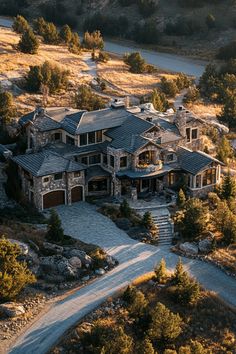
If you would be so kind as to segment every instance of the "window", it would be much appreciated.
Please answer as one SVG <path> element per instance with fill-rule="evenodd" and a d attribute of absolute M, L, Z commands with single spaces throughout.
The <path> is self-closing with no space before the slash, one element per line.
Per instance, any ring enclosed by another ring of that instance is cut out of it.
<path fill-rule="evenodd" d="M 174 154 L 168 154 L 167 157 L 167 162 L 170 162 L 174 160 Z"/>
<path fill-rule="evenodd" d="M 75 145 L 75 139 L 70 137 L 71 136 L 66 135 L 66 143 L 70 145 Z"/>
<path fill-rule="evenodd" d="M 127 156 L 124 156 L 120 158 L 120 168 L 124 168 L 127 167 Z"/>
<path fill-rule="evenodd" d="M 54 175 L 54 180 L 61 180 L 63 175 L 61 174 L 63 173 L 58 173 Z"/>
<path fill-rule="evenodd" d="M 187 128 L 186 130 L 186 134 L 187 142 L 190 142 L 191 141 L 190 128 Z"/>
<path fill-rule="evenodd" d="M 155 152 L 153 151 L 146 151 L 142 153 L 139 156 L 139 164 L 149 164 L 154 163 L 155 157 Z"/>
<path fill-rule="evenodd" d="M 43 183 L 48 183 L 50 179 L 48 178 L 50 177 L 44 177 L 43 179 Z"/>
<path fill-rule="evenodd" d="M 88 133 L 88 144 L 94 144 L 96 142 L 95 137 L 96 137 L 95 132 L 92 132 Z"/>
<path fill-rule="evenodd" d="M 113 167 L 114 167 L 114 156 L 110 155 L 110 166 Z"/>
<path fill-rule="evenodd" d="M 86 156 L 87 157 L 82 157 L 81 159 L 81 163 L 87 165 L 88 165 L 88 157 Z"/>
<path fill-rule="evenodd" d="M 78 171 L 76 172 L 74 172 L 74 178 L 76 178 L 80 177 L 80 172 Z"/>
<path fill-rule="evenodd" d="M 55 133 L 53 136 L 53 140 L 56 141 L 61 141 L 61 133 Z"/>
<path fill-rule="evenodd" d="M 89 156 L 89 165 L 97 164 L 101 163 L 101 156 L 102 155 L 99 154 L 95 155 Z"/>
<path fill-rule="evenodd" d="M 201 188 L 201 175 L 197 175 L 196 178 L 196 188 Z"/>
<path fill-rule="evenodd" d="M 102 180 L 98 180 L 90 181 L 88 184 L 88 191 L 91 192 L 107 192 L 108 190 L 108 183 L 107 179 L 100 179 Z"/>
<path fill-rule="evenodd" d="M 211 185 L 216 183 L 216 169 L 208 169 L 208 170 L 204 172 L 203 177 L 203 186 L 206 186 Z"/>
<path fill-rule="evenodd" d="M 88 145 L 87 144 L 87 134 L 81 134 L 80 137 L 80 146 Z"/>
<path fill-rule="evenodd" d="M 108 163 L 107 155 L 103 154 L 103 164 L 105 165 L 109 164 Z"/>
<path fill-rule="evenodd" d="M 192 140 L 196 140 L 198 137 L 198 129 L 192 129 Z"/>
<path fill-rule="evenodd" d="M 98 131 L 96 133 L 96 141 L 97 143 L 102 142 L 102 130 Z"/>

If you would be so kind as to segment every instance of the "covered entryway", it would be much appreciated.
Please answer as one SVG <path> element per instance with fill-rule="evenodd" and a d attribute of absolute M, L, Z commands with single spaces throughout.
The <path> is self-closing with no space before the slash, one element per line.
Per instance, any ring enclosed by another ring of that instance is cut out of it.
<path fill-rule="evenodd" d="M 79 186 L 74 187 L 71 191 L 71 202 L 73 203 L 78 202 L 83 200 L 83 187 Z"/>
<path fill-rule="evenodd" d="M 65 191 L 63 190 L 58 190 L 56 191 L 50 192 L 44 195 L 43 196 L 43 209 L 45 209 L 55 207 L 59 205 L 65 204 Z"/>

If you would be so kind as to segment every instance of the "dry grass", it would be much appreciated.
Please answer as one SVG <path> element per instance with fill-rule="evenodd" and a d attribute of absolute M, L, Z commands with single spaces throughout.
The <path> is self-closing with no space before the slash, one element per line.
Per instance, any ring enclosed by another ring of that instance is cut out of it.
<path fill-rule="evenodd" d="M 211 259 L 215 262 L 218 263 L 228 270 L 232 273 L 236 275 L 236 244 L 231 246 L 227 248 L 220 248 L 214 251 L 209 257 Z"/>
<path fill-rule="evenodd" d="M 88 78 L 84 72 L 89 69 L 82 59 L 82 55 L 71 54 L 65 46 L 55 45 L 46 45 L 42 43 L 41 44 L 37 55 L 32 55 L 21 53 L 15 50 L 14 47 L 19 41 L 19 36 L 9 29 L 0 27 L 0 82 L 3 86 L 7 86 L 9 84 L 17 82 L 23 78 L 29 69 L 30 66 L 35 65 L 39 65 L 43 63 L 47 60 L 54 64 L 59 65 L 60 67 L 70 71 L 69 80 L 73 87 L 76 87 L 83 82 L 87 82 Z M 19 110 L 29 110 L 41 101 L 41 95 L 29 95 L 24 92 L 15 98 L 15 101 Z M 61 92 L 59 101 L 57 95 L 49 97 L 49 105 L 69 105 L 71 104 L 70 100 L 71 96 L 68 92 Z"/>
<path fill-rule="evenodd" d="M 198 116 L 202 118 L 209 119 L 216 118 L 216 114 L 217 116 L 219 114 L 221 110 L 221 106 L 217 104 L 208 103 L 198 102 L 200 103 L 196 103 L 187 105 L 188 109 L 192 112 Z"/>
<path fill-rule="evenodd" d="M 128 66 L 124 64 L 123 60 L 116 57 L 112 56 L 111 60 L 103 65 L 103 63 L 98 65 L 98 75 L 101 79 L 105 80 L 108 84 L 113 90 L 118 91 L 124 95 L 129 94 L 137 96 L 149 94 L 160 84 L 161 77 L 165 76 L 169 79 L 175 79 L 176 75 L 168 73 L 163 73 L 159 72 L 151 74 L 134 74 L 128 71 Z"/>

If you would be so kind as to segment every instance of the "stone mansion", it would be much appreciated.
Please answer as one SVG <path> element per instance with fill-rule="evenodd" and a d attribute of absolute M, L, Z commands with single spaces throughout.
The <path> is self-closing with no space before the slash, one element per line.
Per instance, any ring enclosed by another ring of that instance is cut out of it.
<path fill-rule="evenodd" d="M 160 113 L 153 110 L 136 107 L 126 108 L 122 102 L 114 102 L 110 108 L 90 112 L 64 108 L 37 109 L 21 118 L 19 122 L 27 137 L 28 148 L 25 154 L 12 157 L 13 161 L 18 165 L 22 183 L 22 190 L 29 200 L 40 210 L 62 204 L 69 204 L 84 200 L 88 196 L 109 196 L 133 198 L 143 198 L 148 195 L 157 195 L 171 189 L 178 188 L 184 182 L 187 186 L 190 195 L 196 196 L 205 194 L 212 190 L 220 181 L 222 163 L 209 155 L 201 151 L 202 147 L 202 123 L 189 112 L 182 107 L 176 112 Z"/>

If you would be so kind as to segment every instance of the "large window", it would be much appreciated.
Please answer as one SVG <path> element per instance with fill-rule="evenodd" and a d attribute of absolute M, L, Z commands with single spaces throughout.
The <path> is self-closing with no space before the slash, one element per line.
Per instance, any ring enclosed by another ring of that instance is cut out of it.
<path fill-rule="evenodd" d="M 127 166 L 127 156 L 124 156 L 120 158 L 120 168 L 126 168 Z"/>
<path fill-rule="evenodd" d="M 88 134 L 88 144 L 94 144 L 96 141 L 96 136 L 95 132 L 91 132 L 89 133 Z"/>
<path fill-rule="evenodd" d="M 104 179 L 97 180 L 91 181 L 88 183 L 88 191 L 91 192 L 107 192 L 108 188 L 108 183 L 107 179 L 104 178 Z"/>
<path fill-rule="evenodd" d="M 203 175 L 203 186 L 206 186 L 211 185 L 216 183 L 216 169 L 209 169 L 205 171 Z"/>
<path fill-rule="evenodd" d="M 88 145 L 87 144 L 87 134 L 81 134 L 80 137 L 80 146 Z"/>
<path fill-rule="evenodd" d="M 186 134 L 187 142 L 190 142 L 191 140 L 191 134 L 190 136 L 191 131 L 190 128 L 187 128 L 186 130 Z"/>
<path fill-rule="evenodd" d="M 101 156 L 102 155 L 99 154 L 95 155 L 89 156 L 89 165 L 92 165 L 101 163 Z"/>
<path fill-rule="evenodd" d="M 139 163 L 142 164 L 150 164 L 154 163 L 154 159 L 155 153 L 154 151 L 146 151 L 142 153 L 139 156 Z"/>

